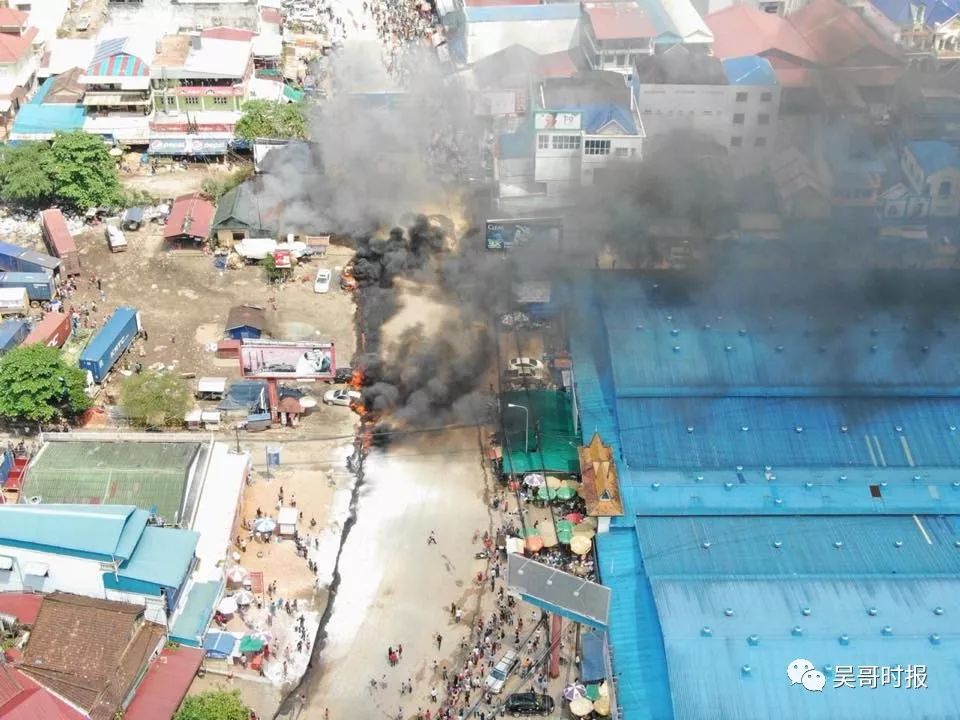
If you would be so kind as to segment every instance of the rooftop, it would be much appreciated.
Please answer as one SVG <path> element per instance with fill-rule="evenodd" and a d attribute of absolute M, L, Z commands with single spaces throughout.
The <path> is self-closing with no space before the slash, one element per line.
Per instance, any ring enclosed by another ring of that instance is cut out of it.
<path fill-rule="evenodd" d="M 169 239 L 186 236 L 203 240 L 210 236 L 212 222 L 215 211 L 215 205 L 201 192 L 181 196 L 175 199 L 165 225 L 164 238 Z"/>
<path fill-rule="evenodd" d="M 5 720 L 87 720 L 87 716 L 73 707 L 56 695 L 40 685 L 24 673 L 0 660 L 0 719 Z"/>
<path fill-rule="evenodd" d="M 630 108 L 630 90 L 622 74 L 608 71 L 587 71 L 570 78 L 546 78 L 541 85 L 544 101 L 544 109 L 549 110 L 611 103 L 623 107 Z"/>
<path fill-rule="evenodd" d="M 102 506 L 51 504 L 1 504 L 0 509 L 0 543 L 8 545 L 49 548 L 53 551 L 61 550 L 109 559 L 129 560 L 147 523 L 148 513 L 131 506 L 114 505 Z"/>
<path fill-rule="evenodd" d="M 40 496 L 44 503 L 69 502 L 95 504 L 109 504 L 126 503 L 151 512 L 171 523 L 180 521 L 185 502 L 190 469 L 200 450 L 200 443 L 136 441 L 90 441 L 48 442 L 35 459 L 27 472 L 23 491 L 24 497 Z"/>
<path fill-rule="evenodd" d="M 228 330 L 245 327 L 252 327 L 262 331 L 266 328 L 265 311 L 263 307 L 248 305 L 239 305 L 230 308 L 227 319 L 226 328 Z"/>
<path fill-rule="evenodd" d="M 907 148 L 925 174 L 931 174 L 949 167 L 960 169 L 960 154 L 954 145 L 940 140 L 915 140 L 907 143 Z"/>
<path fill-rule="evenodd" d="M 500 396 L 504 409 L 513 404 L 528 410 L 509 409 L 504 412 L 504 430 L 505 436 L 503 460 L 504 473 L 548 472 L 573 473 L 579 470 L 578 449 L 578 437 L 574 430 L 571 398 L 568 394 L 557 391 L 528 390 L 516 392 L 505 392 Z"/>
<path fill-rule="evenodd" d="M 105 39 L 98 43 L 86 72 L 87 76 L 104 77 L 150 77 L 150 62 L 154 54 L 140 38 L 118 37 Z"/>
<path fill-rule="evenodd" d="M 729 58 L 722 61 L 722 67 L 728 81 L 732 85 L 757 86 L 770 86 L 777 85 L 777 78 L 774 70 L 768 59 L 757 56 L 747 56 L 738 58 Z"/>
<path fill-rule="evenodd" d="M 521 22 L 559 20 L 578 20 L 581 15 L 579 3 L 557 3 L 538 5 L 499 5 L 486 7 L 468 6 L 463 10 L 467 22 L 479 23 L 484 22 Z"/>
<path fill-rule="evenodd" d="M 859 66 L 866 62 L 873 66 L 906 64 L 901 51 L 893 41 L 882 36 L 853 9 L 836 0 L 812 0 L 789 16 L 789 21 L 815 53 L 820 65 L 827 67 L 844 64 L 845 59 L 862 56 L 854 65 Z"/>
<path fill-rule="evenodd" d="M 656 30 L 646 11 L 634 2 L 621 3 L 585 4 L 584 10 L 595 37 L 599 40 L 623 40 L 647 38 L 653 38 L 656 34 Z"/>
<path fill-rule="evenodd" d="M 697 85 L 726 85 L 728 81 L 720 60 L 712 56 L 678 50 L 673 52 L 637 57 L 636 62 L 636 79 L 637 83 Z"/>
<path fill-rule="evenodd" d="M 11 592 L 1 592 L 0 597 L 0 615 L 13 617 L 25 625 L 32 625 L 39 611 L 43 596 L 35 593 Z"/>
<path fill-rule="evenodd" d="M 169 588 L 178 588 L 190 571 L 200 534 L 193 531 L 173 528 L 148 526 L 144 530 L 131 558 L 121 566 L 117 573 L 119 577 L 150 583 Z"/>
<path fill-rule="evenodd" d="M 722 59 L 774 53 L 781 53 L 808 64 L 816 64 L 817 56 L 814 50 L 790 22 L 778 15 L 764 12 L 748 5 L 736 4 L 705 16 L 705 21 L 713 33 L 713 55 Z"/>
<path fill-rule="evenodd" d="M 164 649 L 158 658 L 151 663 L 144 678 L 124 715 L 124 720 L 170 720 L 175 714 L 195 677 L 204 658 L 204 653 L 202 649 L 181 646 L 174 649 Z"/>
<path fill-rule="evenodd" d="M 28 27 L 21 34 L 5 33 L 0 33 L 0 63 L 5 63 L 10 64 L 20 60 L 32 52 L 32 44 L 38 33 L 37 29 L 33 27 Z"/>

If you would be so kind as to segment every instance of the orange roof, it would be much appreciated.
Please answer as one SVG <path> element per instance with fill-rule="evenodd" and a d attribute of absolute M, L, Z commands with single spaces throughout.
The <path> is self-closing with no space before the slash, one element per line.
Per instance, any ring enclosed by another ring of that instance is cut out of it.
<path fill-rule="evenodd" d="M 598 40 L 606 40 L 652 38 L 657 34 L 653 24 L 646 11 L 634 3 L 612 3 L 599 5 L 586 5 L 585 10 L 594 33 Z"/>
<path fill-rule="evenodd" d="M 226 26 L 216 26 L 205 29 L 201 31 L 201 37 L 205 38 L 229 40 L 242 41 L 247 41 L 252 39 L 257 34 L 252 31 Z"/>
<path fill-rule="evenodd" d="M 833 66 L 867 48 L 871 48 L 886 56 L 886 61 L 880 58 L 869 62 L 870 66 L 903 64 L 902 55 L 894 44 L 881 36 L 852 9 L 835 0 L 812 0 L 809 4 L 790 16 L 790 22 L 813 49 L 822 65 Z"/>
<path fill-rule="evenodd" d="M 38 32 L 35 27 L 30 27 L 21 35 L 15 35 L 11 33 L 0 33 L 0 63 L 13 63 L 18 61 L 31 52 L 31 45 Z"/>
<path fill-rule="evenodd" d="M 777 52 L 793 56 L 809 63 L 817 63 L 817 55 L 800 33 L 784 18 L 744 5 L 734 5 L 708 15 L 704 19 L 714 36 L 713 54 L 722 59 Z"/>
<path fill-rule="evenodd" d="M 270 24 L 282 24 L 282 15 L 281 11 L 275 8 L 266 7 L 261 9 L 261 18 L 263 22 Z"/>
<path fill-rule="evenodd" d="M 619 490 L 618 474 L 611 447 L 603 444 L 598 433 L 595 433 L 589 445 L 578 448 L 581 477 L 581 484 L 579 493 L 586 503 L 587 514 L 591 516 L 622 516 L 624 512 Z"/>

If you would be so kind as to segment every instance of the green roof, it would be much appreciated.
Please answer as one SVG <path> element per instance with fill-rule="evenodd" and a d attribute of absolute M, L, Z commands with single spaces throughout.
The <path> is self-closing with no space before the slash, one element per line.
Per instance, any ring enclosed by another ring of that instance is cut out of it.
<path fill-rule="evenodd" d="M 49 548 L 53 552 L 62 551 L 109 558 L 126 559 L 130 557 L 146 526 L 148 513 L 129 505 L 115 505 L 107 506 L 64 504 L 36 505 L 29 504 L 2 504 L 0 508 L 0 544 Z"/>
<path fill-rule="evenodd" d="M 43 503 L 124 504 L 153 512 L 170 523 L 179 522 L 184 501 L 189 469 L 199 449 L 199 443 L 136 442 L 132 441 L 103 442 L 99 441 L 73 441 L 46 443 L 27 473 L 23 491 L 23 497 L 39 497 Z"/>
<path fill-rule="evenodd" d="M 218 202 L 212 225 L 213 230 L 221 229 L 240 228 L 248 229 L 254 236 L 271 237 L 275 231 L 271 227 L 278 211 L 274 208 L 269 208 L 260 204 L 252 181 L 246 181 L 224 194 Z"/>
<path fill-rule="evenodd" d="M 193 531 L 171 528 L 150 527 L 145 528 L 130 560 L 120 568 L 117 574 L 121 577 L 173 588 L 179 587 L 189 571 L 193 561 L 199 534 Z"/>
<path fill-rule="evenodd" d="M 575 430 L 572 399 L 569 394 L 558 391 L 528 390 L 503 393 L 501 397 L 502 416 L 504 425 L 503 467 L 506 474 L 517 474 L 535 472 L 575 473 L 580 469 L 577 450 L 580 440 Z M 520 409 L 508 408 L 509 403 L 523 407 L 529 410 L 529 446 L 527 442 L 527 413 Z"/>

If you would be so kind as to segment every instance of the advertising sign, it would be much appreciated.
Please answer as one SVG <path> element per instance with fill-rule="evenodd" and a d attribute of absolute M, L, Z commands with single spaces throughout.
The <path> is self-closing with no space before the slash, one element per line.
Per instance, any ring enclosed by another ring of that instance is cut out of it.
<path fill-rule="evenodd" d="M 333 377 L 336 371 L 335 362 L 335 349 L 333 343 L 289 342 L 254 340 L 246 339 L 240 347 L 241 372 L 244 377 L 275 378 L 325 379 Z"/>
<path fill-rule="evenodd" d="M 533 219 L 521 219 L 487 220 L 485 236 L 487 250 L 504 250 L 519 244 L 531 244 L 540 249 L 551 251 L 559 251 L 562 238 L 562 221 L 557 218 L 537 218 Z"/>
<path fill-rule="evenodd" d="M 580 112 L 573 112 L 561 111 L 557 112 L 549 111 L 536 111 L 534 114 L 534 127 L 538 130 L 557 130 L 578 131 L 582 129 L 582 116 Z"/>

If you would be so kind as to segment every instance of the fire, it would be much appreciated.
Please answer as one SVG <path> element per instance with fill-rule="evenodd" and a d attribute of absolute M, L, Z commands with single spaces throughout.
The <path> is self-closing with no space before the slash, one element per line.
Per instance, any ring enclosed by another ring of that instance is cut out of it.
<path fill-rule="evenodd" d="M 362 369 L 358 367 L 353 370 L 349 385 L 351 389 L 359 391 L 363 386 L 365 377 Z"/>
<path fill-rule="evenodd" d="M 363 417 L 367 415 L 367 409 L 362 402 L 356 401 L 352 402 L 350 406 L 351 410 L 360 416 Z"/>
<path fill-rule="evenodd" d="M 352 262 L 342 269 L 340 280 L 341 289 L 348 292 L 352 292 L 356 290 L 358 286 L 358 283 L 353 274 Z"/>

